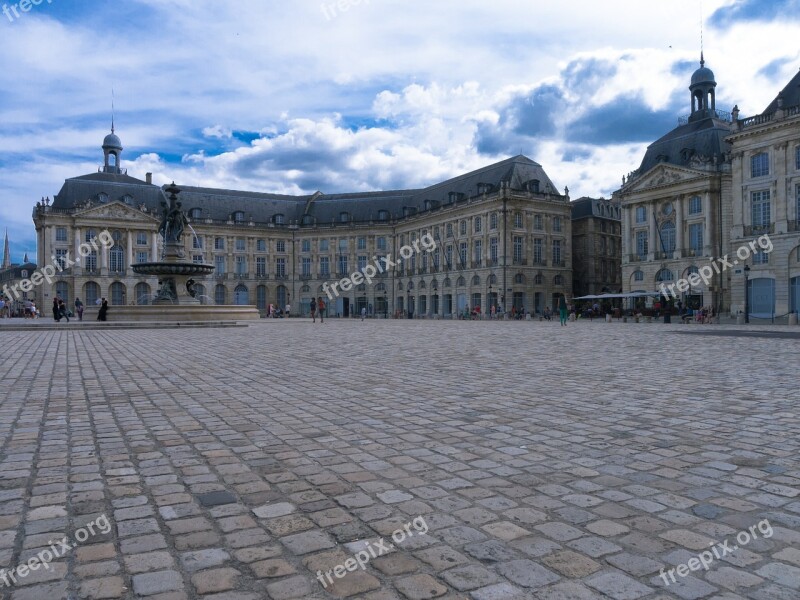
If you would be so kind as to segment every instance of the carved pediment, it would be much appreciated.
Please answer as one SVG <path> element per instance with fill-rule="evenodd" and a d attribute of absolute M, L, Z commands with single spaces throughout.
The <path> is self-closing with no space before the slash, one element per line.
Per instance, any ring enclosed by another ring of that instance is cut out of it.
<path fill-rule="evenodd" d="M 138 222 L 149 225 L 153 223 L 157 223 L 158 219 L 150 213 L 146 213 L 139 209 L 128 206 L 121 202 L 113 202 L 106 204 L 90 205 L 83 209 L 76 212 L 74 216 L 86 219 L 94 218 L 132 222 Z"/>
<path fill-rule="evenodd" d="M 667 165 L 658 165 L 641 177 L 631 182 L 625 191 L 629 193 L 655 188 L 697 178 L 698 174 L 689 170 Z"/>

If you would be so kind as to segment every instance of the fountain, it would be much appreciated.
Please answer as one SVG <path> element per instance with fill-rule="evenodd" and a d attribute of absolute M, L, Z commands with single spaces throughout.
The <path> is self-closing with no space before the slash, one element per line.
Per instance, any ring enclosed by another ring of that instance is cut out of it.
<path fill-rule="evenodd" d="M 189 224 L 178 200 L 179 189 L 174 182 L 166 189 L 166 201 L 162 201 L 162 219 L 158 229 L 164 241 L 161 261 L 134 264 L 130 267 L 136 274 L 157 277 L 159 287 L 150 305 L 120 306 L 110 306 L 109 321 L 139 321 L 204 322 L 217 321 L 225 323 L 236 321 L 257 319 L 261 316 L 255 306 L 242 306 L 203 304 L 195 289 L 196 279 L 211 274 L 216 269 L 213 265 L 186 261 L 182 242 L 184 230 Z"/>
<path fill-rule="evenodd" d="M 174 182 L 164 191 L 168 194 L 166 202 L 162 201 L 163 216 L 159 229 L 164 241 L 164 248 L 161 262 L 140 263 L 131 266 L 134 272 L 143 275 L 153 275 L 159 278 L 159 289 L 152 305 L 199 305 L 200 301 L 196 297 L 193 278 L 213 273 L 215 266 L 208 264 L 196 263 L 184 261 L 185 255 L 182 242 L 183 232 L 188 223 L 177 196 L 180 191 Z"/>

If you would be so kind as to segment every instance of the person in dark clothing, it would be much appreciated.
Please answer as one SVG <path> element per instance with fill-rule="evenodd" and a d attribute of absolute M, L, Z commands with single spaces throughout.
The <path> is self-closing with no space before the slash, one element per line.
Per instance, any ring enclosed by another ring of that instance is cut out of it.
<path fill-rule="evenodd" d="M 58 310 L 60 317 L 65 318 L 69 324 L 69 316 L 67 308 L 65 303 L 63 299 L 59 299 L 58 304 Z"/>
<path fill-rule="evenodd" d="M 60 317 L 59 298 L 60 297 L 56 296 L 53 301 L 52 311 L 53 313 L 53 317 L 56 322 L 60 322 Z"/>
<path fill-rule="evenodd" d="M 101 305 L 98 313 L 97 320 L 100 321 L 107 321 L 108 303 L 106 299 L 102 297 L 101 301 Z"/>
<path fill-rule="evenodd" d="M 84 306 L 82 302 L 79 298 L 75 298 L 75 306 L 76 312 L 78 316 L 79 321 L 82 321 L 83 312 L 84 310 Z"/>

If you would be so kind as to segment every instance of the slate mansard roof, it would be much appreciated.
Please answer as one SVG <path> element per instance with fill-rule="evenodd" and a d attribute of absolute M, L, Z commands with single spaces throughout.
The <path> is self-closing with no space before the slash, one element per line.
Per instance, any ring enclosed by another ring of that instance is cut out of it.
<path fill-rule="evenodd" d="M 731 132 L 730 124 L 726 121 L 713 117 L 708 117 L 700 120 L 680 125 L 650 145 L 647 150 L 638 171 L 642 175 L 661 162 L 686 167 L 698 159 L 716 160 L 717 165 L 725 162 L 725 155 L 730 152 L 731 146 L 725 139 Z"/>
<path fill-rule="evenodd" d="M 571 213 L 571 220 L 576 220 L 591 217 L 602 218 L 612 220 L 621 221 L 621 208 L 619 202 L 611 199 L 586 197 L 582 197 L 570 203 Z"/>
<path fill-rule="evenodd" d="M 275 215 L 283 215 L 284 223 L 302 223 L 305 215 L 312 217 L 310 222 L 321 225 L 341 221 L 341 213 L 347 213 L 349 222 L 379 221 L 379 211 L 387 211 L 390 219 L 397 219 L 483 193 L 493 193 L 506 184 L 511 190 L 527 190 L 558 195 L 558 191 L 539 163 L 521 155 L 502 161 L 421 189 L 326 194 L 319 192 L 308 195 L 286 195 L 177 185 L 181 190 L 179 197 L 183 210 L 201 209 L 201 218 L 228 221 L 235 212 L 242 212 L 245 220 L 261 223 L 273 222 Z M 149 212 L 158 214 L 165 196 L 162 188 L 124 174 L 99 172 L 93 174 L 67 179 L 51 205 L 55 209 L 72 210 L 84 206 L 88 199 L 94 205 L 102 202 L 125 201 L 135 207 L 145 205 Z"/>

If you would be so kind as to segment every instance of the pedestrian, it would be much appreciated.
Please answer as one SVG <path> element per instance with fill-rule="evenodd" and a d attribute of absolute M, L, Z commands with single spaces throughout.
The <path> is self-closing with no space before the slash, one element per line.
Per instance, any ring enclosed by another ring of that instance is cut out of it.
<path fill-rule="evenodd" d="M 364 321 L 367 311 L 366 307 L 362 307 L 361 312 L 361 321 Z"/>
<path fill-rule="evenodd" d="M 105 298 L 101 298 L 101 302 L 100 307 L 97 318 L 98 321 L 107 321 L 108 303 Z"/>
<path fill-rule="evenodd" d="M 315 320 L 317 308 L 317 304 L 316 299 L 312 297 L 310 304 L 310 311 L 312 318 L 312 323 L 315 323 Z"/>
<path fill-rule="evenodd" d="M 289 318 L 291 309 L 291 307 L 289 303 L 288 302 L 285 306 L 285 318 Z"/>
<path fill-rule="evenodd" d="M 559 306 L 558 304 L 560 319 L 560 323 L 563 327 L 567 325 L 567 306 L 565 296 L 562 295 L 559 300 Z"/>
<path fill-rule="evenodd" d="M 69 323 L 69 316 L 67 308 L 65 303 L 63 299 L 59 299 L 58 306 L 59 312 L 59 316 L 66 319 L 67 323 Z"/>
<path fill-rule="evenodd" d="M 78 316 L 78 320 L 82 322 L 82 317 L 84 309 L 84 306 L 82 302 L 79 298 L 76 298 L 74 303 L 75 307 L 75 311 Z"/>
<path fill-rule="evenodd" d="M 52 313 L 53 311 L 53 317 L 56 322 L 60 322 L 61 317 L 60 312 L 59 302 L 60 298 L 56 295 L 53 300 Z"/>
<path fill-rule="evenodd" d="M 321 322 L 322 323 L 324 323 L 324 318 L 326 307 L 326 305 L 322 298 L 323 297 L 318 297 L 317 302 L 317 307 L 319 314 Z"/>

